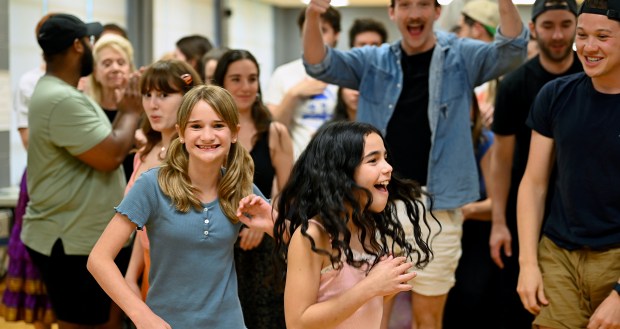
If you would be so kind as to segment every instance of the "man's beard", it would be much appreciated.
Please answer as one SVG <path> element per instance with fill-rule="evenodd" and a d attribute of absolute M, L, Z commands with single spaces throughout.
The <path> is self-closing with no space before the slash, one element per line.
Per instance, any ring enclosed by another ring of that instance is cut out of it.
<path fill-rule="evenodd" d="M 553 41 L 549 42 L 538 42 L 539 51 L 543 53 L 551 60 L 555 62 L 558 62 L 562 61 L 572 55 L 573 50 L 572 47 L 573 42 L 570 42 L 567 46 L 564 52 L 561 53 L 553 52 L 550 45 Z"/>
<path fill-rule="evenodd" d="M 81 70 L 80 75 L 81 77 L 85 77 L 89 75 L 93 72 L 94 66 L 94 61 L 92 52 L 91 47 L 89 47 L 82 39 L 81 42 L 84 48 L 84 52 L 81 59 Z"/>

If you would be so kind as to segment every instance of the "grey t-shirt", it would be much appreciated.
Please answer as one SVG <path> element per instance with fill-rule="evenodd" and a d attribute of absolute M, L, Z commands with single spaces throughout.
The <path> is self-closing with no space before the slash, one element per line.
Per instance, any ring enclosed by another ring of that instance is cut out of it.
<path fill-rule="evenodd" d="M 147 226 L 150 245 L 151 266 L 149 278 L 150 286 L 146 302 L 152 310 L 170 324 L 174 328 L 245 328 L 243 316 L 237 292 L 237 278 L 234 263 L 233 248 L 242 224 L 240 222 L 233 224 L 222 212 L 218 199 L 203 205 L 203 209 L 199 211 L 192 207 L 186 214 L 176 210 L 168 196 L 164 195 L 158 184 L 157 177 L 159 169 L 155 168 L 142 174 L 115 211 L 123 214 L 140 227 Z M 254 193 L 262 196 L 259 190 L 254 186 Z"/>

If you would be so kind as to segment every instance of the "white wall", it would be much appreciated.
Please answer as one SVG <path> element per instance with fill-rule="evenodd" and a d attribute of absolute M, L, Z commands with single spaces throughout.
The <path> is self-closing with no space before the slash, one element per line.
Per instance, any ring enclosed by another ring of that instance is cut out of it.
<path fill-rule="evenodd" d="M 155 61 L 160 58 L 168 52 L 174 51 L 176 42 L 181 38 L 188 35 L 199 34 L 206 36 L 214 44 L 214 27 L 213 0 L 154 0 L 153 27 L 153 57 Z"/>
<path fill-rule="evenodd" d="M 272 6 L 253 0 L 229 0 L 229 4 L 232 14 L 228 20 L 228 47 L 235 49 L 244 49 L 250 51 L 256 58 L 259 63 L 261 72 L 260 81 L 263 92 L 270 75 L 273 70 L 274 44 L 274 15 Z"/>
<path fill-rule="evenodd" d="M 22 74 L 40 64 L 42 60 L 41 53 L 34 34 L 34 28 L 41 17 L 50 12 L 68 12 L 86 21 L 98 21 L 102 23 L 115 23 L 125 28 L 127 16 L 125 0 L 87 0 L 83 1 L 67 0 L 11 0 L 9 16 L 10 72 L 11 87 L 13 91 Z M 153 58 L 157 59 L 169 52 L 174 50 L 176 41 L 185 35 L 200 34 L 206 36 L 215 43 L 215 15 L 213 11 L 213 0 L 153 0 Z M 244 48 L 253 53 L 261 66 L 261 82 L 263 83 L 273 69 L 274 36 L 273 11 L 272 6 L 252 0 L 228 0 L 228 6 L 234 14 L 227 20 L 223 21 L 228 24 L 228 47 L 233 48 Z M 15 125 L 12 109 L 0 109 L 0 111 L 9 111 L 12 122 L 10 123 L 11 137 L 11 184 L 17 186 L 26 163 L 26 153 L 22 146 Z"/>
<path fill-rule="evenodd" d="M 103 23 L 114 23 L 124 26 L 126 17 L 125 8 L 125 0 L 86 1 L 64 0 L 10 0 L 9 5 L 9 57 L 10 79 L 13 91 L 21 75 L 27 71 L 37 66 L 42 62 L 41 51 L 36 41 L 34 29 L 37 23 L 42 16 L 50 12 L 63 12 L 72 14 L 86 21 L 99 21 Z M 11 185 L 18 185 L 26 163 L 26 154 L 15 126 L 15 121 L 12 108 L 0 110 L 1 111 L 11 111 L 10 145 L 11 151 L 10 157 L 11 175 Z"/>

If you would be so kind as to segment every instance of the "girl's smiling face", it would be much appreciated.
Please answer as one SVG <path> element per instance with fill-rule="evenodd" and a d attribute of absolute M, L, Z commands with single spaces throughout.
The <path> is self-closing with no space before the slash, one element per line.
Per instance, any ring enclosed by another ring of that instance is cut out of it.
<path fill-rule="evenodd" d="M 225 162 L 231 147 L 231 144 L 236 142 L 239 127 L 230 127 L 215 111 L 206 101 L 200 100 L 194 106 L 189 117 L 184 131 L 178 133 L 184 140 L 185 147 L 188 151 L 190 160 L 222 166 Z"/>
<path fill-rule="evenodd" d="M 382 212 L 387 203 L 389 194 L 387 187 L 391 177 L 392 171 L 392 167 L 387 161 L 387 152 L 384 145 L 383 139 L 376 133 L 371 133 L 365 137 L 365 142 L 363 156 L 360 165 L 356 168 L 353 178 L 358 185 L 370 191 L 372 198 L 372 202 L 368 209 L 373 212 Z M 366 204 L 367 200 L 362 199 L 360 202 L 363 207 Z M 364 193 L 361 198 L 365 198 Z"/>

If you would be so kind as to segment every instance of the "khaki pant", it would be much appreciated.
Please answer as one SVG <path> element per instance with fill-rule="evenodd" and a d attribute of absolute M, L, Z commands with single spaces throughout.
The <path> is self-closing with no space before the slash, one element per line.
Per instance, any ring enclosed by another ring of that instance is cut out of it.
<path fill-rule="evenodd" d="M 534 324 L 554 328 L 586 328 L 590 317 L 603 300 L 608 297 L 620 275 L 620 247 L 603 251 L 596 251 L 585 249 L 570 251 L 559 247 L 547 237 L 543 236 L 538 249 L 539 264 L 543 278 L 544 292 L 549 302 L 548 306 L 543 306 L 540 313 L 535 319 Z"/>
<path fill-rule="evenodd" d="M 430 235 L 429 241 L 434 257 L 431 261 L 425 268 L 420 270 L 413 268 L 413 271 L 417 272 L 417 276 L 409 282 L 413 287 L 412 291 L 425 296 L 437 296 L 447 294 L 455 283 L 455 272 L 462 252 L 461 243 L 463 217 L 460 209 L 456 209 L 433 211 L 433 214 L 439 222 L 441 226 L 432 218 L 429 212 L 426 213 L 428 223 L 430 227 L 430 232 L 424 224 L 420 223 L 422 231 L 422 235 L 423 239 Z M 397 202 L 397 211 L 398 217 L 405 230 L 407 240 L 415 249 L 415 241 L 413 235 L 413 227 L 408 218 L 404 204 L 401 202 Z"/>

